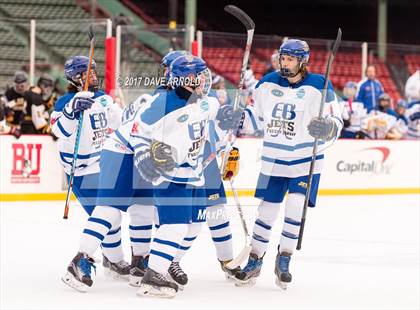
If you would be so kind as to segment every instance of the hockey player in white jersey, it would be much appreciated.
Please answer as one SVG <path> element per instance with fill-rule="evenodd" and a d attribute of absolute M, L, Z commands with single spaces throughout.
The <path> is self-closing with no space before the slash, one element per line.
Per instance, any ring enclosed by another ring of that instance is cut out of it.
<path fill-rule="evenodd" d="M 51 116 L 52 131 L 58 138 L 57 145 L 60 157 L 65 173 L 69 176 L 71 169 L 77 128 L 80 115 L 83 110 L 84 114 L 73 184 L 73 191 L 86 212 L 91 215 L 95 207 L 99 178 L 99 157 L 108 131 L 117 128 L 121 122 L 121 109 L 113 102 L 111 97 L 99 90 L 95 62 L 92 62 L 92 73 L 90 77 L 89 91 L 80 91 L 86 78 L 89 59 L 84 56 L 76 56 L 70 58 L 66 61 L 64 71 L 69 84 L 69 91 L 56 102 L 54 111 Z M 103 262 L 106 272 L 116 277 L 128 278 L 129 264 L 124 261 L 119 226 L 103 238 L 102 242 Z M 87 262 L 83 257 L 78 257 L 78 263 Z M 70 268 L 75 273 L 74 268 L 68 267 L 71 274 Z"/>
<path fill-rule="evenodd" d="M 316 162 L 310 196 L 309 207 L 315 206 L 322 164 L 324 158 L 323 151 L 327 145 L 337 138 L 342 127 L 341 110 L 330 82 L 328 88 L 323 118 L 318 118 L 322 90 L 325 82 L 324 76 L 307 72 L 307 66 L 310 53 L 308 44 L 304 41 L 292 39 L 287 41 L 282 44 L 279 51 L 280 61 L 280 71 L 271 73 L 263 77 L 256 86 L 254 97 L 256 116 L 264 119 L 264 139 L 262 157 L 262 166 L 256 190 L 255 197 L 262 200 L 258 210 L 258 216 L 255 222 L 252 238 L 252 250 L 247 265 L 236 275 L 237 285 L 253 284 L 260 273 L 264 257 L 270 237 L 272 228 L 277 218 L 281 202 L 288 191 L 285 206 L 285 215 L 282 233 L 278 248 L 274 271 L 277 284 L 283 288 L 293 279 L 288 266 L 297 243 L 313 147 L 314 137 L 321 140 L 319 148 L 320 152 L 316 155 Z"/>
<path fill-rule="evenodd" d="M 160 225 L 152 242 L 147 271 L 142 280 L 138 291 L 138 295 L 151 295 L 169 297 L 174 296 L 178 290 L 178 285 L 166 279 L 167 272 L 183 241 L 199 224 L 193 226 L 191 223 L 200 223 L 206 219 L 199 216 L 206 207 L 203 191 L 204 178 L 202 169 L 204 145 L 209 133 L 209 121 L 220 117 L 221 123 L 231 121 L 220 113 L 217 99 L 207 96 L 211 86 L 211 77 L 204 61 L 200 58 L 189 55 L 185 55 L 174 60 L 170 69 L 171 82 L 174 88 L 170 90 L 159 92 L 148 108 L 143 112 L 139 119 L 138 134 L 131 136 L 138 139 L 135 151 L 135 163 L 141 175 L 155 184 L 154 193 Z"/>
<path fill-rule="evenodd" d="M 344 104 L 342 117 L 344 122 L 344 127 L 341 133 L 341 138 L 347 138 L 352 139 L 359 138 L 363 139 L 364 135 L 361 129 L 362 120 L 366 117 L 367 111 L 362 102 L 354 101 L 357 90 L 357 83 L 352 81 L 348 81 L 345 85 L 343 89 L 344 100 Z"/>

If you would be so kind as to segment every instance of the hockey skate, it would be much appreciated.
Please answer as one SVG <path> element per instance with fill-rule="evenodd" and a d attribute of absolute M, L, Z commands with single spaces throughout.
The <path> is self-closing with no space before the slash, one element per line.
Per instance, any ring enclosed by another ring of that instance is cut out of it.
<path fill-rule="evenodd" d="M 102 264 L 104 268 L 104 271 L 105 275 L 117 280 L 119 279 L 128 280 L 128 279 L 130 272 L 130 264 L 127 262 L 123 260 L 119 261 L 118 263 L 114 263 L 110 261 L 107 257 L 103 255 L 103 260 Z"/>
<path fill-rule="evenodd" d="M 129 283 L 131 286 L 138 287 L 140 286 L 141 279 L 142 279 L 146 271 L 149 256 L 136 256 L 132 255 L 131 265 L 129 279 Z"/>
<path fill-rule="evenodd" d="M 278 286 L 282 289 L 285 290 L 287 289 L 287 285 L 292 281 L 292 276 L 289 271 L 289 265 L 291 257 L 291 254 L 286 252 L 277 253 L 275 265 L 276 285 Z"/>
<path fill-rule="evenodd" d="M 175 296 L 178 290 L 178 285 L 173 282 L 168 280 L 164 275 L 157 272 L 149 268 L 148 268 L 142 279 L 140 283 L 139 289 L 137 291 L 137 296 L 147 296 L 167 298 L 171 298 Z"/>
<path fill-rule="evenodd" d="M 179 262 L 172 262 L 168 270 L 170 277 L 178 286 L 179 290 L 183 290 L 185 285 L 188 283 L 188 278 L 187 274 L 183 271 L 179 264 Z"/>
<path fill-rule="evenodd" d="M 96 272 L 96 268 L 94 264 L 94 260 L 84 253 L 79 252 L 73 259 L 70 263 L 67 269 L 67 273 L 62 277 L 62 281 L 69 286 L 76 290 L 80 292 L 87 292 L 88 288 L 92 286 L 93 282 L 91 278 L 91 269 L 94 268 Z"/>
<path fill-rule="evenodd" d="M 235 286 L 254 285 L 256 282 L 256 280 L 260 273 L 262 266 L 263 261 L 263 257 L 259 258 L 256 254 L 252 253 L 251 253 L 246 266 L 241 270 L 236 273 L 235 278 L 236 281 Z"/>
<path fill-rule="evenodd" d="M 221 267 L 221 268 L 224 273 L 227 280 L 234 280 L 235 278 L 236 273 L 237 273 L 241 270 L 239 266 L 233 269 L 229 269 L 227 266 L 231 260 L 223 261 L 221 261 L 219 260 Z"/>

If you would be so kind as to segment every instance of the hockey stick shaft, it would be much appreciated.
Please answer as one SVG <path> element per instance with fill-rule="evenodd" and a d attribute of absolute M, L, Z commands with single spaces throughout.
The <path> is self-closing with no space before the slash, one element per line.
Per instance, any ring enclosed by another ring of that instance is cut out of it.
<path fill-rule="evenodd" d="M 83 111 L 81 111 L 80 116 L 78 122 L 75 141 L 72 164 L 69 178 L 69 182 L 67 192 L 64 212 L 63 219 L 68 219 L 69 208 L 70 200 L 70 195 L 73 187 L 73 183 L 76 166 L 77 159 L 79 146 L 83 122 Z M 90 44 L 89 59 L 86 77 L 83 87 L 83 91 L 87 91 L 89 86 L 91 71 L 91 69 L 94 53 L 95 38 L 92 25 L 90 25 L 88 34 L 90 39 Z"/>
<path fill-rule="evenodd" d="M 306 221 L 306 217 L 310 196 L 314 169 L 316 160 L 316 156 L 318 151 L 318 145 L 319 139 L 315 138 L 314 143 L 308 178 L 303 209 L 302 213 L 301 222 L 299 233 L 298 242 L 296 248 L 298 250 L 300 250 L 302 246 L 303 234 Z M 328 83 L 333 61 L 337 52 L 339 46 L 341 42 L 341 38 L 342 34 L 340 27 L 338 30 L 336 39 L 334 43 L 333 48 L 329 56 L 325 76 L 325 80 L 321 98 L 321 102 L 318 117 L 322 117 L 323 115 L 326 98 L 328 87 Z"/>

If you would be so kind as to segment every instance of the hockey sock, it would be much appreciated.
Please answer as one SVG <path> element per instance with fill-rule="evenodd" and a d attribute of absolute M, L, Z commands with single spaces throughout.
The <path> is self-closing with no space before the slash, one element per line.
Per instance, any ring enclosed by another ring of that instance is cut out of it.
<path fill-rule="evenodd" d="M 124 259 L 124 255 L 121 243 L 121 227 L 119 227 L 115 230 L 110 230 L 107 234 L 103 240 L 101 245 L 102 247 L 102 252 L 104 256 L 108 258 L 108 260 L 114 263 L 117 263 Z"/>
<path fill-rule="evenodd" d="M 175 256 L 176 255 L 181 243 L 186 235 L 188 230 L 188 224 L 162 224 L 157 230 L 152 242 L 150 254 L 148 263 L 148 267 L 161 274 L 166 274 L 169 267 Z"/>
<path fill-rule="evenodd" d="M 188 224 L 188 229 L 187 234 L 182 241 L 181 244 L 180 248 L 178 250 L 174 259 L 175 262 L 179 262 L 188 250 L 192 245 L 193 241 L 195 240 L 199 233 L 201 229 L 201 223 L 190 223 L 192 224 Z"/>
<path fill-rule="evenodd" d="M 154 206 L 136 205 L 138 204 L 131 206 L 128 210 L 130 217 L 129 233 L 130 237 L 132 251 L 134 256 L 144 256 L 149 253 L 151 241 L 155 208 Z"/>
<path fill-rule="evenodd" d="M 115 231 L 120 227 L 121 221 L 121 214 L 120 210 L 112 207 L 104 206 L 96 206 L 92 214 L 88 219 L 82 234 L 80 242 L 80 246 L 79 251 L 85 253 L 89 256 L 92 257 L 94 253 L 110 230 Z"/>
<path fill-rule="evenodd" d="M 279 250 L 280 252 L 285 251 L 292 254 L 297 245 L 299 233 L 304 202 L 305 197 L 303 194 L 293 193 L 288 195 L 285 208 L 285 215 Z"/>
<path fill-rule="evenodd" d="M 225 261 L 233 259 L 233 252 L 232 237 L 230 225 L 226 210 L 224 205 L 216 205 L 207 208 L 206 217 L 207 223 L 209 227 L 212 239 L 214 243 L 216 249 L 217 257 L 220 261 Z"/>
<path fill-rule="evenodd" d="M 258 215 L 254 226 L 252 238 L 252 253 L 256 254 L 260 258 L 263 256 L 267 249 L 269 241 L 271 234 L 272 227 L 275 222 L 277 218 L 280 207 L 280 203 L 274 203 L 262 201 L 258 209 Z"/>

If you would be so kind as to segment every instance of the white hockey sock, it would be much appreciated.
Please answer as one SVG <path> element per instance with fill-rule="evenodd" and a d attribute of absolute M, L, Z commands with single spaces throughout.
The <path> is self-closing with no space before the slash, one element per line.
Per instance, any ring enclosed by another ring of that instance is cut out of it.
<path fill-rule="evenodd" d="M 120 261 L 124 259 L 124 255 L 121 243 L 121 227 L 119 227 L 115 230 L 110 230 L 107 234 L 102 242 L 101 247 L 102 245 L 102 252 L 108 259 L 110 261 L 114 263 L 118 263 Z"/>
<path fill-rule="evenodd" d="M 186 235 L 188 230 L 188 224 L 162 224 L 157 230 L 154 238 L 151 245 L 151 249 L 148 263 L 148 267 L 152 269 L 157 272 L 165 275 L 179 248 L 181 243 Z"/>
<path fill-rule="evenodd" d="M 92 214 L 88 219 L 82 234 L 80 242 L 80 246 L 79 251 L 88 254 L 91 258 L 94 253 L 110 230 L 115 231 L 120 227 L 121 221 L 121 211 L 115 208 L 107 206 L 96 206 Z"/>
<path fill-rule="evenodd" d="M 258 255 L 258 257 L 262 257 L 266 251 L 268 246 L 269 241 L 271 234 L 272 227 L 275 222 L 277 218 L 280 207 L 280 203 L 274 203 L 262 201 L 258 209 L 258 215 L 254 226 L 251 245 L 252 245 L 252 253 Z"/>
<path fill-rule="evenodd" d="M 155 208 L 154 206 L 147 206 L 137 204 L 132 206 L 128 210 L 130 217 L 129 233 L 133 255 L 140 256 L 144 256 L 149 253 L 151 241 Z"/>
<path fill-rule="evenodd" d="M 303 194 L 294 193 L 288 195 L 285 208 L 285 216 L 284 220 L 283 229 L 280 241 L 280 252 L 285 251 L 292 254 L 297 245 L 300 227 L 304 201 L 305 197 Z"/>
<path fill-rule="evenodd" d="M 216 205 L 207 208 L 206 217 L 207 223 L 209 227 L 212 239 L 214 243 L 216 249 L 217 257 L 220 261 L 225 261 L 233 259 L 233 252 L 232 237 L 230 225 L 226 210 L 224 205 Z"/>
<path fill-rule="evenodd" d="M 190 223 L 192 224 L 188 224 L 188 229 L 187 234 L 182 241 L 179 249 L 178 250 L 174 259 L 175 262 L 179 262 L 192 245 L 193 242 L 197 237 L 201 229 L 201 223 Z"/>

